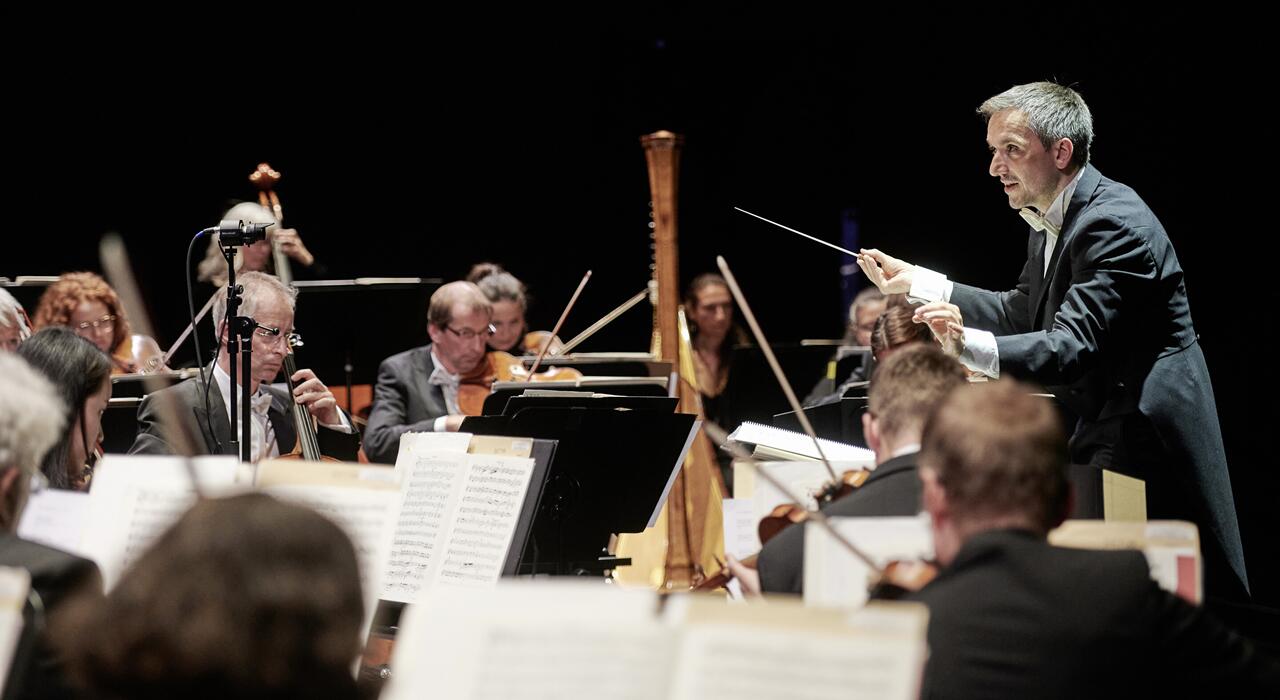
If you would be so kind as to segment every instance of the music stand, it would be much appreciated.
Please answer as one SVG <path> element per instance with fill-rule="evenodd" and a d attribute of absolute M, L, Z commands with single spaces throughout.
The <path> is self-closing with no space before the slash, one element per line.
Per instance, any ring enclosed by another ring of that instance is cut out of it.
<path fill-rule="evenodd" d="M 353 384 L 375 384 L 379 365 L 389 356 L 428 343 L 427 310 L 431 294 L 444 282 L 441 278 L 365 278 L 334 280 L 295 281 L 293 285 L 298 291 L 295 322 L 305 344 L 298 354 L 299 366 L 312 369 L 321 380 L 330 385 L 346 384 L 349 403 Z"/>
<path fill-rule="evenodd" d="M 599 574 L 622 563 L 602 556 L 613 533 L 642 532 L 655 518 L 687 450 L 696 417 L 690 414 L 656 411 L 621 411 L 612 409 L 531 407 L 512 415 L 465 419 L 461 430 L 478 434 L 524 436 L 559 441 L 533 525 L 533 546 L 538 557 L 520 561 L 520 573 L 542 572 L 563 575 Z"/>

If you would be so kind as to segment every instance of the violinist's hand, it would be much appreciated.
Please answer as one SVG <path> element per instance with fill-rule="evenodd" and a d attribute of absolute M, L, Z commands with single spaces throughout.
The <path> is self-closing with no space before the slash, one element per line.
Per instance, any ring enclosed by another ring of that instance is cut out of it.
<path fill-rule="evenodd" d="M 744 597 L 751 598 L 758 598 L 762 596 L 762 592 L 758 570 L 745 565 L 731 555 L 726 555 L 726 566 L 739 582 Z"/>
<path fill-rule="evenodd" d="M 945 352 L 952 357 L 959 357 L 964 349 L 964 331 L 962 314 L 956 305 L 945 302 L 932 302 L 916 308 L 913 317 L 914 323 L 927 323 L 934 337 L 940 344 Z"/>
<path fill-rule="evenodd" d="M 344 424 L 338 407 L 336 399 L 329 389 L 316 376 L 311 369 L 300 369 L 291 376 L 291 380 L 295 383 L 294 397 L 296 402 L 306 407 L 309 412 L 317 419 L 320 424 L 328 426 L 339 426 Z"/>
<path fill-rule="evenodd" d="M 463 420 L 468 416 L 462 415 L 448 415 L 445 420 L 445 430 L 449 432 L 456 432 L 460 430 Z"/>
<path fill-rule="evenodd" d="M 305 267 L 311 266 L 314 262 L 314 257 L 304 245 L 296 229 L 273 229 L 272 237 L 279 243 L 281 251 Z"/>
<path fill-rule="evenodd" d="M 857 263 L 869 280 L 884 294 L 904 294 L 909 292 L 913 282 L 914 266 L 906 262 L 883 253 L 876 249 L 861 249 L 857 259 Z"/>

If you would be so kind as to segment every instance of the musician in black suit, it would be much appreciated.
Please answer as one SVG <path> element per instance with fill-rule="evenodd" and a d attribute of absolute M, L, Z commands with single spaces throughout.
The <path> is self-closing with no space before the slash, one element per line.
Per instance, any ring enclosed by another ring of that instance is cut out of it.
<path fill-rule="evenodd" d="M 48 647 L 45 635 L 48 621 L 58 615 L 67 601 L 83 596 L 100 595 L 102 590 L 100 573 L 93 562 L 53 548 L 23 539 L 14 534 L 32 485 L 41 489 L 46 483 L 38 467 L 43 455 L 60 439 L 65 411 L 52 384 L 41 374 L 16 355 L 0 352 L 0 566 L 24 568 L 30 575 L 32 592 L 24 609 L 24 629 L 14 656 L 6 687 L 6 698 L 47 698 L 70 697 L 58 658 Z"/>
<path fill-rule="evenodd" d="M 288 350 L 287 337 L 293 330 L 295 292 L 274 277 L 260 272 L 246 272 L 236 279 L 244 288 L 240 313 L 255 320 L 259 327 L 253 336 L 252 376 L 246 384 L 242 373 L 238 373 L 242 391 L 246 387 L 253 400 L 251 453 L 253 462 L 292 452 L 297 440 L 292 411 L 296 402 L 305 407 L 321 426 L 317 434 L 323 454 L 354 461 L 360 438 L 347 417 L 337 406 L 336 398 L 310 369 L 299 369 L 291 378 L 297 383 L 293 397 L 266 384 L 278 376 Z M 212 309 L 219 326 L 219 350 L 209 374 L 212 380 L 207 389 L 197 377 L 145 398 L 139 408 L 139 432 L 129 454 L 172 454 L 177 451 L 165 436 L 159 394 L 173 397 L 186 431 L 196 439 L 197 453 L 224 454 L 232 438 L 227 409 L 230 386 L 230 360 L 225 351 L 225 298 L 219 298 Z M 237 440 L 243 426 L 237 423 Z"/>
<path fill-rule="evenodd" d="M 987 141 L 992 154 L 989 173 L 999 179 L 1011 205 L 1031 224 L 1027 261 L 1014 290 L 996 293 L 948 281 L 946 277 L 871 249 L 859 258 L 859 265 L 885 293 L 904 292 L 928 304 L 917 311 L 921 318 L 952 329 L 954 346 L 967 366 L 993 377 L 1009 375 L 1047 386 L 1080 419 L 1070 445 L 1072 461 L 1126 473 L 1146 480 L 1150 516 L 1195 519 L 1204 533 L 1207 590 L 1225 597 L 1243 597 L 1248 585 L 1233 496 L 1209 374 L 1191 318 L 1183 272 L 1164 227 L 1133 189 L 1107 178 L 1089 163 L 1093 118 L 1081 97 L 1074 90 L 1051 83 L 1019 85 L 984 102 L 978 112 L 987 122 Z"/>
<path fill-rule="evenodd" d="M 1036 698 L 1227 697 L 1280 697 L 1280 667 L 1203 610 L 1161 589 L 1150 577 L 1145 557 L 1138 551 L 1091 551 L 1050 546 L 1045 535 L 1065 518 L 1071 499 L 1066 473 L 1066 444 L 1057 411 L 1049 401 L 1029 394 L 1031 387 L 1012 380 L 961 387 L 944 400 L 926 423 L 919 460 L 924 508 L 931 517 L 936 557 L 942 569 L 933 581 L 911 597 L 929 606 L 929 654 L 924 681 L 923 698 L 1018 697 Z"/>
<path fill-rule="evenodd" d="M 898 348 L 876 367 L 869 386 L 868 410 L 863 416 L 864 433 L 876 457 L 876 467 L 864 484 L 852 493 L 823 509 L 828 516 L 912 516 L 920 511 L 920 486 L 916 471 L 916 461 L 924 419 L 933 406 L 957 387 L 965 383 L 966 374 L 962 366 L 935 345 L 918 343 Z M 760 590 L 770 593 L 803 593 L 804 525 L 785 528 L 765 545 L 757 558 Z M 737 570 L 746 589 L 755 589 L 749 570 Z"/>
<path fill-rule="evenodd" d="M 432 343 L 388 357 L 380 366 L 374 393 L 374 400 L 365 436 L 365 451 L 371 461 L 392 464 L 396 461 L 401 435 L 407 432 L 456 431 L 465 417 L 457 402 L 461 379 L 486 361 L 487 343 L 495 329 L 491 322 L 492 306 L 481 290 L 472 282 L 456 281 L 442 286 L 431 296 L 428 313 L 428 332 Z"/>

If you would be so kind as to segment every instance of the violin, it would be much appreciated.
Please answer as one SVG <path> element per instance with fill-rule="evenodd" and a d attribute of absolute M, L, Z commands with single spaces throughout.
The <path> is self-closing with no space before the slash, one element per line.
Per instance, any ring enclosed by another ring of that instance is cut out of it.
<path fill-rule="evenodd" d="M 529 331 L 522 339 L 520 346 L 528 354 L 536 354 L 542 351 L 545 345 L 547 353 L 553 355 L 563 353 L 564 343 L 550 331 Z"/>
<path fill-rule="evenodd" d="M 776 535 L 790 525 L 804 523 L 811 511 L 789 502 L 775 507 L 768 515 L 761 519 L 757 527 L 758 535 L 762 545 L 766 543 Z M 838 482 L 829 482 L 815 497 L 822 508 L 843 498 L 862 486 L 869 477 L 870 471 L 866 469 L 844 470 Z"/>
<path fill-rule="evenodd" d="M 483 412 L 483 403 L 491 392 L 494 381 L 554 381 L 580 379 L 584 376 L 579 370 L 568 367 L 552 367 L 534 374 L 530 380 L 530 370 L 525 368 L 523 360 L 503 351 L 489 351 L 475 369 L 460 377 L 458 397 L 459 410 L 466 416 L 480 416 Z"/>

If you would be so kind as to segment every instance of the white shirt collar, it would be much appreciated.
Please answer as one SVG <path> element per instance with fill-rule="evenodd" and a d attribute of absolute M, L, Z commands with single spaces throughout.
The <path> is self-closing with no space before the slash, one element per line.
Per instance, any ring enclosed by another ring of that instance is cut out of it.
<path fill-rule="evenodd" d="M 224 370 L 220 364 L 215 363 L 213 373 L 225 406 L 230 406 L 230 380 L 229 373 Z M 252 399 L 254 411 L 259 414 L 266 415 L 272 403 L 272 397 L 270 393 L 265 391 L 261 382 L 257 391 Z"/>
<path fill-rule="evenodd" d="M 1060 232 L 1065 218 L 1065 212 L 1076 189 L 1084 170 L 1082 167 L 1075 176 L 1055 199 L 1043 217 Z"/>

